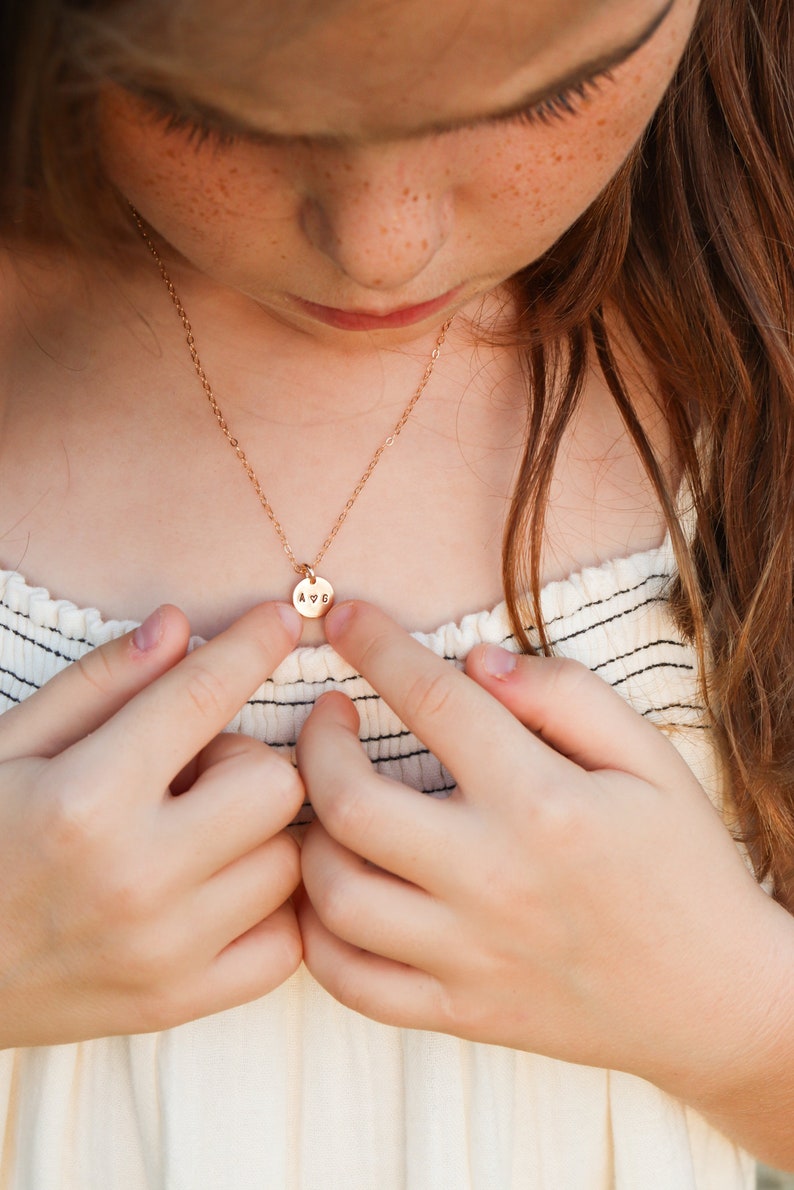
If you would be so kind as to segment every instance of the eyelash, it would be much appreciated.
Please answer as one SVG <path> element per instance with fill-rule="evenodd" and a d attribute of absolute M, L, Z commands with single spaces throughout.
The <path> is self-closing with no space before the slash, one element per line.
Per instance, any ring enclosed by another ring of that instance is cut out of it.
<path fill-rule="evenodd" d="M 592 99 L 601 91 L 603 83 L 614 80 L 610 71 L 604 71 L 563 90 L 526 109 L 463 126 L 468 129 L 490 124 L 546 125 L 578 116 Z M 164 126 L 166 133 L 184 133 L 189 142 L 197 148 L 210 143 L 220 148 L 229 146 L 240 140 L 249 139 L 267 144 L 269 139 L 267 135 L 233 133 L 209 116 L 194 115 L 170 107 L 166 98 L 148 94 L 143 97 L 157 123 Z M 282 138 L 273 138 L 273 143 Z"/>
<path fill-rule="evenodd" d="M 591 100 L 602 91 L 602 83 L 614 81 L 611 71 L 604 71 L 589 78 L 576 83 L 530 107 L 505 117 L 503 122 L 515 122 L 527 125 L 533 125 L 539 123 L 548 124 L 579 115 Z"/>

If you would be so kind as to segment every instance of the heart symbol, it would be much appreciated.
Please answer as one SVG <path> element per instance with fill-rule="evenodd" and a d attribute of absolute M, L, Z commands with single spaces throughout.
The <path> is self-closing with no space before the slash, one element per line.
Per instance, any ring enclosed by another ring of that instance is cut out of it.
<path fill-rule="evenodd" d="M 311 595 L 310 596 L 311 602 L 314 603 L 316 602 L 318 598 L 318 594 L 313 594 Z"/>

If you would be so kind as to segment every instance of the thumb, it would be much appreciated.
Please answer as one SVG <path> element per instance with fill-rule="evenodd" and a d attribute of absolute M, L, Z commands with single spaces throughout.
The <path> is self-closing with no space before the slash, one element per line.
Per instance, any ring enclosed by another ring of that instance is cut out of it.
<path fill-rule="evenodd" d="M 654 784 L 662 763 L 670 764 L 671 744 L 660 731 L 641 716 L 603 680 L 579 662 L 564 658 L 513 654 L 495 645 L 476 646 L 466 660 L 466 673 L 493 696 L 522 723 L 552 748 L 588 771 L 607 769 L 629 772 Z"/>
<path fill-rule="evenodd" d="M 126 704 L 128 700 L 185 656 L 190 634 L 188 620 L 178 608 L 166 604 L 151 614 L 139 628 L 90 651 L 57 674 L 32 695 L 0 716 L 0 762 L 25 756 L 53 757 L 94 731 Z"/>

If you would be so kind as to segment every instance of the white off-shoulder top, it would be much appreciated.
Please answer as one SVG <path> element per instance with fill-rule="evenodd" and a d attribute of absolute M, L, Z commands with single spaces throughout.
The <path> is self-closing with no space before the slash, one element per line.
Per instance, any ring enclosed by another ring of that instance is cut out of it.
<path fill-rule="evenodd" d="M 339 1005 L 302 969 L 282 987 L 256 1002 L 162 1033 L 0 1053 L 0 1190 L 738 1190 L 750 1190 L 755 1179 L 752 1160 L 687 1108 L 639 1078 L 435 1034 L 379 1025 Z M 716 803 L 720 797 L 719 767 L 698 694 L 695 656 L 672 622 L 664 595 L 675 565 L 668 541 L 662 547 L 584 571 L 543 590 L 543 613 L 558 653 L 580 659 L 671 736 Z M 229 727 L 258 737 L 289 753 L 314 700 L 327 688 L 341 688 L 357 703 L 365 747 L 380 770 L 429 793 L 444 793 L 452 778 L 371 689 L 329 646 L 297 649 L 255 694 Z M 23 700 L 72 660 L 133 626 L 77 607 L 9 573 L 0 575 L 0 707 Z M 504 605 L 418 638 L 457 665 L 478 642 L 513 643 Z"/>

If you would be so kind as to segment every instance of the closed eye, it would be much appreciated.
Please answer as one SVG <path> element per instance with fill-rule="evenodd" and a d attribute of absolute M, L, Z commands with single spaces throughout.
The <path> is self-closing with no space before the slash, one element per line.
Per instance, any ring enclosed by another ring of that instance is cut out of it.
<path fill-rule="evenodd" d="M 167 131 L 185 135 L 190 143 L 197 147 L 210 143 L 218 147 L 228 146 L 240 140 L 265 144 L 284 144 L 286 137 L 232 126 L 222 115 L 193 106 L 182 106 L 155 91 L 137 91 L 138 98 L 145 103 L 153 119 Z M 462 128 L 473 128 L 496 124 L 547 124 L 575 117 L 601 92 L 604 83 L 611 83 L 614 77 L 608 69 L 585 79 L 577 82 L 533 104 L 490 116 L 448 130 L 453 132 Z M 294 141 L 306 141 L 305 137 L 293 137 Z"/>
<path fill-rule="evenodd" d="M 613 83 L 614 77 L 610 71 L 605 71 L 586 79 L 578 82 L 532 105 L 510 112 L 491 117 L 488 122 L 493 123 L 548 124 L 579 115 L 596 96 L 602 91 L 604 83 Z"/>

